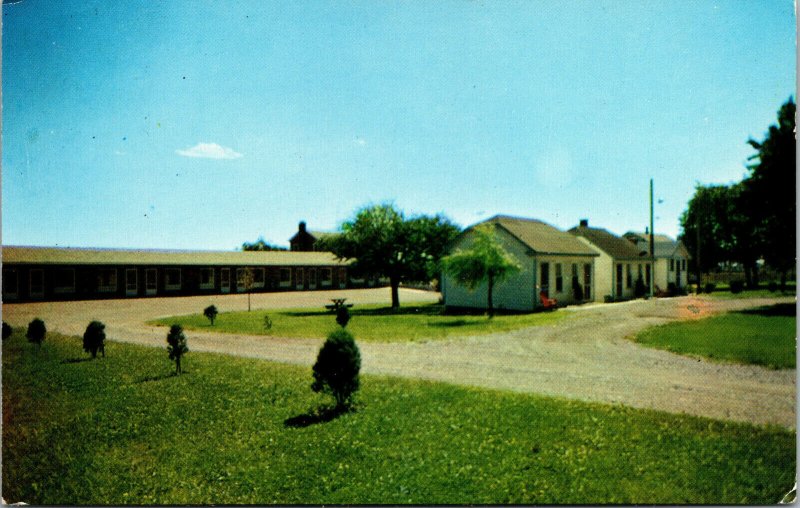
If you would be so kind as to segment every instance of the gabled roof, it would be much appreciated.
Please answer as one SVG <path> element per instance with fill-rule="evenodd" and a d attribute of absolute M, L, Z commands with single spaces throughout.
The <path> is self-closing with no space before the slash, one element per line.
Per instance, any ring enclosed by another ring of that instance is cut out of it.
<path fill-rule="evenodd" d="M 671 257 L 678 253 L 686 257 L 690 257 L 682 242 L 673 239 L 666 235 L 658 234 L 653 235 L 654 241 L 654 257 Z M 642 252 L 649 254 L 649 250 L 650 234 L 635 232 L 627 232 L 623 237 L 635 240 L 637 248 Z"/>
<path fill-rule="evenodd" d="M 496 225 L 504 229 L 533 251 L 538 254 L 579 255 L 598 256 L 596 252 L 573 236 L 539 220 L 498 215 L 483 222 Z"/>
<path fill-rule="evenodd" d="M 98 265 L 133 265 L 218 266 L 222 265 L 233 266 L 345 266 L 350 262 L 340 260 L 330 252 L 253 251 L 206 251 L 113 249 L 4 246 L 2 250 L 2 264 Z"/>
<path fill-rule="evenodd" d="M 572 235 L 583 237 L 603 252 L 615 259 L 624 259 L 628 260 L 633 259 L 637 260 L 642 258 L 639 249 L 629 240 L 616 236 L 605 229 L 583 226 L 578 226 L 568 230 Z"/>

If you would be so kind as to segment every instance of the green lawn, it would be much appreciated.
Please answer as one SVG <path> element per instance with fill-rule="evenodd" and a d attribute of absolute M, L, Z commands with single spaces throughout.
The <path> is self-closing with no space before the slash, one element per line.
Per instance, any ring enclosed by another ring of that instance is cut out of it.
<path fill-rule="evenodd" d="M 164 350 L 117 343 L 107 344 L 107 358 L 84 362 L 80 338 L 50 334 L 41 349 L 26 342 L 21 329 L 3 343 L 3 407 L 2 474 L 3 496 L 9 502 L 76 505 L 165 504 L 246 504 L 509 503 L 774 504 L 790 490 L 795 478 L 795 432 L 629 408 L 364 375 L 356 411 L 315 425 L 309 411 L 329 401 L 310 391 L 311 369 L 215 354 L 189 353 L 184 362 L 185 374 L 177 378 Z M 303 420 L 307 425 L 286 425 Z"/>
<path fill-rule="evenodd" d="M 634 340 L 645 345 L 682 354 L 697 355 L 717 360 L 764 365 L 774 368 L 796 368 L 796 311 L 794 302 L 736 312 L 699 320 L 667 324 L 648 329 L 638 335 Z"/>
<path fill-rule="evenodd" d="M 455 315 L 443 315 L 443 306 L 436 304 L 406 304 L 395 313 L 388 307 L 376 305 L 357 305 L 351 309 L 351 320 L 347 327 L 359 341 L 399 342 L 446 338 L 452 336 L 479 335 L 511 330 L 532 326 L 550 325 L 566 318 L 567 312 L 551 312 L 520 314 L 499 314 L 490 319 L 479 313 Z M 283 337 L 303 337 L 318 338 L 325 337 L 336 326 L 335 315 L 323 308 L 315 309 L 256 310 L 249 312 L 231 312 L 219 314 L 213 327 L 199 308 L 195 315 L 169 317 L 149 322 L 158 325 L 168 326 L 179 322 L 185 329 L 244 334 L 259 334 Z M 265 330 L 264 315 L 269 315 L 272 322 L 271 329 Z"/>

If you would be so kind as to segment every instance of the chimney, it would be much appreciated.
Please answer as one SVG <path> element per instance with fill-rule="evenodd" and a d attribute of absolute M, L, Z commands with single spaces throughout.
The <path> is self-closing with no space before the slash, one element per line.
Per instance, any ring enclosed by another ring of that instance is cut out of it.
<path fill-rule="evenodd" d="M 306 223 L 303 221 L 302 220 L 299 224 L 299 232 L 304 233 L 306 232 Z"/>
<path fill-rule="evenodd" d="M 588 219 L 580 219 L 580 227 L 588 227 Z"/>
<path fill-rule="evenodd" d="M 648 235 L 649 233 L 649 229 L 646 225 L 645 230 L 645 235 Z"/>

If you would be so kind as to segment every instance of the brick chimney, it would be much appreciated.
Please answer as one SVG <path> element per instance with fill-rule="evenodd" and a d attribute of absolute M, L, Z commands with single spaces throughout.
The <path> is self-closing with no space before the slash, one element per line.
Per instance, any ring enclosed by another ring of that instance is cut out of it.
<path fill-rule="evenodd" d="M 580 227 L 588 227 L 588 219 L 580 219 Z"/>
<path fill-rule="evenodd" d="M 306 231 L 306 224 L 304 221 L 300 221 L 299 224 L 298 228 L 300 233 L 305 233 Z"/>

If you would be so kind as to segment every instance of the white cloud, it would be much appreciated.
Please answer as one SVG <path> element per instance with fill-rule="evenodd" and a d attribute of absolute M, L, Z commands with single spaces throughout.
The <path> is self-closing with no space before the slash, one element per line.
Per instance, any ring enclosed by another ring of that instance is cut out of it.
<path fill-rule="evenodd" d="M 572 159 L 568 151 L 561 148 L 555 148 L 555 149 L 539 157 L 534 166 L 534 170 L 535 176 L 539 183 L 547 187 L 563 187 L 571 183 L 573 179 L 573 168 Z"/>
<path fill-rule="evenodd" d="M 234 159 L 241 158 L 243 155 L 230 148 L 222 146 L 216 143 L 203 143 L 201 142 L 190 148 L 183 150 L 176 150 L 177 154 L 182 156 L 196 158 L 225 159 Z"/>
<path fill-rule="evenodd" d="M 364 138 L 358 137 L 356 137 L 354 141 L 355 143 L 356 144 L 360 146 L 364 146 L 368 143 L 367 142 Z"/>

